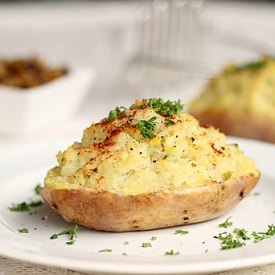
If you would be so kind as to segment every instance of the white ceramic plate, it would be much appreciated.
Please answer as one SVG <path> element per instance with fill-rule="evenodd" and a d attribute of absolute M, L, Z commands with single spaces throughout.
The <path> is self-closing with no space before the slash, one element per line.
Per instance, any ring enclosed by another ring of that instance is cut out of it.
<path fill-rule="evenodd" d="M 220 250 L 220 241 L 212 237 L 225 231 L 230 232 L 236 227 L 244 228 L 250 232 L 254 231 L 266 231 L 268 225 L 275 224 L 275 171 L 274 167 L 275 159 L 275 146 L 263 143 L 241 139 L 231 138 L 230 141 L 239 143 L 241 148 L 245 150 L 246 154 L 254 158 L 262 172 L 262 177 L 258 185 L 251 195 L 244 199 L 234 210 L 219 218 L 203 223 L 172 228 L 142 232 L 120 233 L 112 233 L 98 232 L 79 227 L 78 237 L 75 245 L 66 245 L 67 235 L 51 241 L 50 236 L 61 231 L 70 225 L 44 205 L 33 209 L 30 213 L 22 213 L 12 212 L 7 209 L 12 204 L 39 198 L 33 190 L 37 183 L 41 183 L 47 170 L 55 164 L 55 155 L 58 150 L 63 149 L 72 141 L 64 141 L 34 144 L 20 147 L 10 148 L 1 152 L 0 159 L 1 166 L 0 187 L 0 254 L 9 257 L 30 262 L 84 271 L 107 274 L 191 274 L 215 272 L 225 270 L 275 262 L 275 238 L 271 238 L 258 243 L 249 240 L 245 247 L 228 250 Z M 217 226 L 226 220 L 230 215 L 233 226 L 226 229 Z M 182 235 L 174 234 L 177 229 L 189 230 L 189 234 Z M 165 252 L 172 250 L 180 255 L 166 256 Z M 28 228 L 29 233 L 19 233 L 17 229 Z M 151 243 L 151 247 L 142 247 L 142 243 Z M 107 248 L 110 252 L 98 252 Z"/>

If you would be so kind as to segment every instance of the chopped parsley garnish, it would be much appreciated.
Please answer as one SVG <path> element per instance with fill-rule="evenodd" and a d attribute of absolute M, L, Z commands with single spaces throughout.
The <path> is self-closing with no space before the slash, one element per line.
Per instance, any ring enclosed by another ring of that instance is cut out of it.
<path fill-rule="evenodd" d="M 142 243 L 141 247 L 147 248 L 148 247 L 152 247 L 151 243 L 149 242 L 144 242 L 146 243 Z"/>
<path fill-rule="evenodd" d="M 235 228 L 233 232 L 235 233 L 237 237 L 243 240 L 248 240 L 251 238 L 247 235 L 248 231 L 244 229 Z"/>
<path fill-rule="evenodd" d="M 42 205 L 43 203 L 43 201 L 39 200 L 35 201 L 33 201 L 29 203 L 29 206 L 32 207 L 37 207 Z"/>
<path fill-rule="evenodd" d="M 153 117 L 148 120 L 140 120 L 135 126 L 139 129 L 141 133 L 144 138 L 152 138 L 156 136 L 154 129 L 155 131 L 156 122 L 155 124 L 156 117 Z"/>
<path fill-rule="evenodd" d="M 180 100 L 174 101 L 165 101 L 160 98 L 152 98 L 148 99 L 144 99 L 140 101 L 137 101 L 129 108 L 133 110 L 137 110 L 146 108 L 150 108 L 160 115 L 165 117 L 164 124 L 167 126 L 175 124 L 175 121 L 173 120 L 174 116 L 181 112 L 183 109 L 183 105 Z M 145 138 L 152 138 L 156 136 L 155 131 L 156 122 L 155 124 L 156 117 L 152 117 L 148 120 L 141 120 L 134 125 L 141 131 L 142 136 Z M 126 108 L 122 106 L 121 107 L 117 107 L 113 110 L 110 111 L 107 120 L 112 121 L 116 119 L 121 113 L 125 112 Z"/>
<path fill-rule="evenodd" d="M 184 235 L 189 233 L 189 231 L 185 230 L 176 230 L 174 234 Z"/>
<path fill-rule="evenodd" d="M 23 203 L 15 204 L 14 204 L 10 207 L 9 208 L 10 211 L 19 212 L 29 211 L 30 210 L 29 205 L 25 202 L 21 202 Z"/>
<path fill-rule="evenodd" d="M 219 224 L 219 228 L 228 228 L 228 227 L 233 225 L 234 224 L 230 221 L 229 220 L 233 217 L 228 217 L 224 223 Z"/>
<path fill-rule="evenodd" d="M 29 203 L 24 202 L 17 204 L 12 204 L 12 206 L 8 208 L 10 211 L 17 212 L 27 212 L 31 210 L 31 208 L 40 206 L 44 203 L 40 200 L 36 201 L 33 201 Z"/>
<path fill-rule="evenodd" d="M 122 107 L 117 107 L 113 110 L 110 111 L 108 116 L 108 120 L 111 121 L 115 120 L 125 109 L 125 107 L 121 106 Z"/>
<path fill-rule="evenodd" d="M 31 208 L 38 207 L 44 204 L 42 200 L 34 200 L 30 202 L 22 202 L 17 204 L 13 203 L 12 206 L 8 207 L 9 210 L 15 212 L 27 212 L 31 211 Z M 40 192 L 41 187 L 40 184 L 38 184 L 33 188 L 34 192 L 36 195 L 40 195 L 39 190 Z"/>
<path fill-rule="evenodd" d="M 134 104 L 129 108 L 134 109 L 143 109 L 147 107 L 151 108 L 152 109 L 157 113 L 161 115 L 166 117 L 170 117 L 179 113 L 183 110 L 183 105 L 180 100 L 174 101 L 169 101 L 171 100 L 165 101 L 160 98 L 152 98 L 148 99 L 144 99 L 141 101 L 139 101 Z"/>
<path fill-rule="evenodd" d="M 52 239 L 57 239 L 59 235 L 60 234 L 54 234 L 49 238 Z"/>
<path fill-rule="evenodd" d="M 173 120 L 165 118 L 167 119 L 164 120 L 164 124 L 167 126 L 174 125 L 175 123 Z"/>
<path fill-rule="evenodd" d="M 37 184 L 34 189 L 35 194 L 40 195 L 40 193 L 41 185 L 39 184 Z"/>
<path fill-rule="evenodd" d="M 268 225 L 268 228 L 266 232 L 258 232 L 254 231 L 250 234 L 248 234 L 248 231 L 244 229 L 235 228 L 232 233 L 225 232 L 221 233 L 217 236 L 214 236 L 214 238 L 219 239 L 221 242 L 221 248 L 222 250 L 234 248 L 244 246 L 246 245 L 245 241 L 247 241 L 253 238 L 255 243 L 259 242 L 265 239 L 275 236 L 275 224 L 270 224 L 272 225 Z"/>
<path fill-rule="evenodd" d="M 70 245 L 74 244 L 77 237 L 78 227 L 79 226 L 75 225 L 74 226 L 64 229 L 64 230 L 57 234 L 53 234 L 50 238 L 51 239 L 57 239 L 59 236 L 68 234 L 69 236 L 69 241 L 66 242 L 66 244 Z"/>
<path fill-rule="evenodd" d="M 252 234 L 252 235 L 254 238 L 254 242 L 258 242 L 263 240 L 274 236 L 275 234 L 275 225 L 273 224 L 269 225 L 268 226 L 268 230 L 265 232 L 257 232 L 253 231 Z"/>
<path fill-rule="evenodd" d="M 178 252 L 174 252 L 172 248 L 171 250 L 165 252 L 165 255 L 169 256 L 173 256 L 181 254 Z"/>
<path fill-rule="evenodd" d="M 102 249 L 98 251 L 99 253 L 106 252 L 112 252 L 112 249 L 106 248 L 107 249 Z"/>
<path fill-rule="evenodd" d="M 221 250 L 225 250 L 230 249 L 241 247 L 246 245 L 244 241 L 240 240 L 238 237 L 234 237 L 231 233 L 225 232 L 218 234 L 218 236 L 215 236 L 213 237 L 221 241 Z"/>
<path fill-rule="evenodd" d="M 153 241 L 157 239 L 157 237 L 156 236 L 152 236 L 150 240 Z"/>
<path fill-rule="evenodd" d="M 177 114 L 183 110 L 183 105 L 180 100 L 174 101 L 169 101 L 171 100 L 165 101 L 164 101 L 160 98 L 150 98 L 147 102 L 147 106 L 153 109 L 158 113 L 161 115 L 168 117 L 170 117 Z"/>
<path fill-rule="evenodd" d="M 28 229 L 26 228 L 21 228 L 23 229 L 18 229 L 18 232 L 23 233 L 29 233 Z"/>

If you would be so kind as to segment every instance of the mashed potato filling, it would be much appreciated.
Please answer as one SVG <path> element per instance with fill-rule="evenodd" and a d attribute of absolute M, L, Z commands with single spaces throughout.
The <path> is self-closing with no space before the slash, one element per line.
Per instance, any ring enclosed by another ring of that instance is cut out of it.
<path fill-rule="evenodd" d="M 198 188 L 206 185 L 221 184 L 233 178 L 245 175 L 258 173 L 255 163 L 242 152 L 236 144 L 227 144 L 225 135 L 211 127 L 201 127 L 196 119 L 179 108 L 172 112 L 165 112 L 150 100 L 138 101 L 128 109 L 116 109 L 112 116 L 92 125 L 85 130 L 80 143 L 76 142 L 63 152 L 59 152 L 57 156 L 58 165 L 49 171 L 45 180 L 45 186 L 50 189 L 77 189 L 82 188 L 97 192 L 105 191 L 127 195 L 134 195 L 153 192 L 161 190 L 166 191 L 178 191 L 188 188 Z M 158 103 L 165 104 L 165 102 L 159 99 Z"/>

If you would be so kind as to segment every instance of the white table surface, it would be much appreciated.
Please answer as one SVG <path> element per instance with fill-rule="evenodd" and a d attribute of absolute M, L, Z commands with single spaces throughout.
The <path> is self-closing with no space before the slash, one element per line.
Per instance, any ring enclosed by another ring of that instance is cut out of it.
<path fill-rule="evenodd" d="M 0 55 L 6 55 L 11 56 L 36 52 L 52 60 L 59 61 L 69 60 L 73 64 L 93 64 L 99 73 L 98 78 L 89 95 L 74 118 L 70 120 L 70 128 L 66 127 L 66 123 L 59 127 L 43 133 L 35 133 L 30 136 L 8 136 L 0 133 L 0 149 L 19 144 L 25 144 L 30 143 L 38 138 L 46 141 L 70 136 L 75 140 L 80 140 L 83 129 L 106 114 L 110 108 L 114 106 L 118 100 L 127 101 L 135 97 L 134 93 L 129 96 L 124 77 L 125 69 L 135 41 L 129 28 L 133 22 L 133 15 L 140 3 L 136 1 L 129 3 L 124 1 L 110 4 L 105 3 L 81 1 L 67 4 L 63 1 L 56 5 L 52 2 L 33 3 L 26 4 L 18 2 L 14 4 L 8 3 L 0 3 Z M 275 22 L 274 18 L 275 6 L 271 4 L 251 6 L 239 4 L 235 10 L 234 2 L 224 3 L 211 2 L 204 16 L 216 22 L 215 26 L 230 33 L 236 30 L 237 36 L 245 30 L 253 28 L 253 32 L 245 31 L 246 35 L 243 40 L 237 42 L 243 46 L 237 49 L 232 50 L 232 45 L 224 48 L 224 53 L 207 55 L 207 58 L 218 64 L 222 64 L 229 56 L 237 60 L 247 59 L 272 50 L 275 28 Z M 0 274 L 46 274 L 82 274 L 73 271 L 42 266 L 21 262 L 0 256 Z M 218 273 L 226 275 L 241 274 L 275 274 L 275 264 Z M 47 39 L 42 36 L 40 40 L 34 40 L 35 35 L 39 35 L 39 31 L 43 30 L 45 36 L 59 36 L 59 31 L 63 28 L 67 29 L 62 38 L 67 44 L 66 51 L 62 51 L 59 47 L 60 42 L 53 42 L 52 47 L 46 45 Z M 244 51 L 246 41 L 255 41 L 256 48 Z M 77 51 L 73 46 L 74 36 L 82 41 Z M 27 43 L 24 39 L 24 31 L 29 33 L 25 35 L 34 43 Z M 105 42 L 103 46 L 96 41 L 101 40 Z M 247 13 L 246 17 L 241 16 Z M 86 37 L 88 32 L 90 37 Z"/>

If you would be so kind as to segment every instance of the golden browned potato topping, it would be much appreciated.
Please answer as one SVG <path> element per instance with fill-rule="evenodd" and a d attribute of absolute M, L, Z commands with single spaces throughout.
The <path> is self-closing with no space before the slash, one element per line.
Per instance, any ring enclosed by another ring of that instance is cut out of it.
<path fill-rule="evenodd" d="M 157 98 L 151 98 L 135 102 L 130 108 L 118 107 L 111 111 L 108 117 L 97 123 L 93 124 L 84 131 L 81 142 L 76 142 L 64 152 L 59 152 L 57 156 L 58 166 L 50 170 L 45 180 L 45 186 L 49 189 L 77 189 L 81 188 L 91 190 L 95 192 L 105 191 L 127 195 L 133 195 L 158 191 L 175 191 L 220 183 L 249 174 L 259 177 L 259 173 L 253 160 L 245 156 L 236 144 L 228 144 L 224 134 L 211 127 L 201 127 L 196 119 L 183 111 L 183 104 L 179 101 L 167 101 Z"/>

